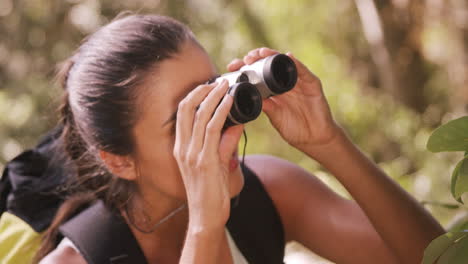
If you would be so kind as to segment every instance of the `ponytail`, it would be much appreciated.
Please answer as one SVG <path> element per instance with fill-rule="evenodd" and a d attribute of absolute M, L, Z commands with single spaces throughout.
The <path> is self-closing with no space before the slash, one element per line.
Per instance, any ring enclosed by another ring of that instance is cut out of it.
<path fill-rule="evenodd" d="M 60 122 L 63 128 L 62 131 L 62 141 L 66 152 L 71 160 L 78 160 L 86 151 L 86 146 L 82 141 L 77 133 L 71 108 L 69 98 L 69 93 L 67 87 L 67 83 L 69 74 L 75 63 L 76 54 L 62 64 L 57 73 L 56 80 L 61 86 L 63 90 L 62 101 L 59 107 Z"/>

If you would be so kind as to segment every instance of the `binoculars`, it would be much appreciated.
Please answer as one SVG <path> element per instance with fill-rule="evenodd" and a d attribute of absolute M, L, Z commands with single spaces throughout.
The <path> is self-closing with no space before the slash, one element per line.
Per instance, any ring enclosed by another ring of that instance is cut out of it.
<path fill-rule="evenodd" d="M 227 119 L 224 125 L 224 129 L 228 127 L 249 122 L 257 118 L 260 114 L 262 110 L 262 103 L 263 99 L 276 95 L 284 93 L 292 89 L 295 85 L 297 81 L 297 70 L 294 61 L 285 54 L 276 54 L 257 61 L 250 65 L 246 65 L 237 71 L 224 74 L 211 81 L 220 82 L 224 79 L 228 80 L 229 86 L 228 92 L 233 98 L 233 103 Z"/>

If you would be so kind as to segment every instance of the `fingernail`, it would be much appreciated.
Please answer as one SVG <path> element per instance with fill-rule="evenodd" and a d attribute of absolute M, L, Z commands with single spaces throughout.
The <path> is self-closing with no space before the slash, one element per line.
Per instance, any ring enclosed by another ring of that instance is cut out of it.
<path fill-rule="evenodd" d="M 264 56 L 264 55 L 267 50 L 266 48 L 260 48 L 259 50 L 259 54 L 260 56 Z"/>
<path fill-rule="evenodd" d="M 253 50 L 249 52 L 248 55 L 249 56 L 257 56 L 258 54 L 258 50 Z"/>

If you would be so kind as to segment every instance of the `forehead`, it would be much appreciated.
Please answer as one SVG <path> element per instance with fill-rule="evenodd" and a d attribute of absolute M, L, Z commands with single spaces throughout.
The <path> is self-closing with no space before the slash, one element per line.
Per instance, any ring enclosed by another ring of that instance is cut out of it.
<path fill-rule="evenodd" d="M 160 124 L 160 126 L 172 115 L 177 108 L 179 102 L 192 90 L 198 85 L 203 83 L 210 79 L 216 75 L 216 69 L 208 55 L 199 45 L 191 41 L 187 41 L 181 48 L 180 52 L 169 59 L 162 61 L 156 68 L 152 69 L 143 83 L 143 90 L 146 91 L 142 100 L 142 104 L 146 106 L 143 112 L 143 119 L 150 113 L 152 121 Z"/>

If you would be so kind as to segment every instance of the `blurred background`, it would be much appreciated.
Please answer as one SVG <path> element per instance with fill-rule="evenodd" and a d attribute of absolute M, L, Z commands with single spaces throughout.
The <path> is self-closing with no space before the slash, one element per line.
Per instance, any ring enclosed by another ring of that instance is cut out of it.
<path fill-rule="evenodd" d="M 431 154 L 425 147 L 429 135 L 439 125 L 467 113 L 468 97 L 468 3 L 464 0 L 333 0 L 326 1 L 296 0 L 236 0 L 132 0 L 0 0 L 0 171 L 6 162 L 27 148 L 33 147 L 41 136 L 57 122 L 56 108 L 62 91 L 52 82 L 56 64 L 70 56 L 82 38 L 107 23 L 122 11 L 129 10 L 138 13 L 149 13 L 170 15 L 188 24 L 218 66 L 220 72 L 224 72 L 226 64 L 234 57 L 241 57 L 252 48 L 267 46 L 284 52 L 291 51 L 320 77 L 335 117 L 358 146 L 393 178 L 427 207 L 444 226 L 448 227 L 465 216 L 466 208 L 455 208 L 449 189 L 450 174 L 460 155 L 451 153 Z M 267 119 L 263 116 L 247 125 L 248 141 L 246 153 L 268 153 L 295 162 L 310 171 L 343 196 L 350 197 L 341 185 L 318 164 L 284 143 L 271 127 Z M 297 243 L 290 243 L 287 249 L 286 263 L 330 263 L 308 252 Z"/>

